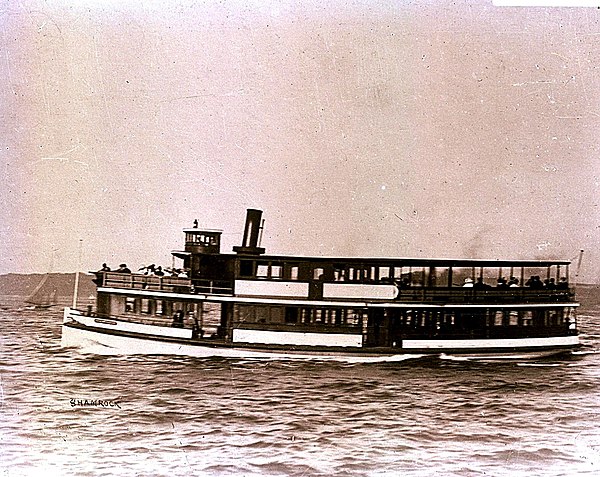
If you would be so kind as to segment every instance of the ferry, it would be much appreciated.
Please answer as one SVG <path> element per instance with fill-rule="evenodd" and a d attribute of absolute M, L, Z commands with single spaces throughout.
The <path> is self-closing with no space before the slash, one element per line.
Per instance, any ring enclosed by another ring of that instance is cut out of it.
<path fill-rule="evenodd" d="M 576 315 L 578 304 L 569 281 L 570 261 L 333 257 L 268 255 L 260 244 L 264 223 L 261 210 L 248 209 L 242 243 L 227 254 L 221 252 L 221 230 L 193 227 L 184 229 L 185 243 L 183 250 L 172 251 L 173 261 L 181 267 L 178 276 L 167 276 L 153 266 L 135 273 L 126 268 L 94 272 L 97 287 L 96 306 L 65 308 L 62 329 L 62 347 L 80 347 L 85 352 L 104 354 L 182 355 L 196 357 L 283 359 L 325 359 L 361 362 L 397 361 L 420 356 L 435 356 L 484 359 L 538 358 L 571 351 L 579 346 Z"/>

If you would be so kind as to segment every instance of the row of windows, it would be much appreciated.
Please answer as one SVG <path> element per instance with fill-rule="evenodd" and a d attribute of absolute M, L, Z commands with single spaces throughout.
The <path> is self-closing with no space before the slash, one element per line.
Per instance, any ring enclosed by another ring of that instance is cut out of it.
<path fill-rule="evenodd" d="M 128 313 L 137 314 L 160 315 L 170 317 L 177 311 L 181 311 L 186 314 L 192 313 L 198 315 L 201 311 L 202 304 L 198 303 L 182 302 L 167 300 L 161 300 L 145 298 L 137 298 L 127 297 L 125 304 L 125 312 Z"/>
<path fill-rule="evenodd" d="M 460 311 L 444 312 L 421 310 L 403 310 L 392 315 L 399 327 L 410 327 L 414 328 L 431 327 L 439 328 L 460 326 L 467 327 L 525 327 L 529 326 L 542 327 L 559 326 L 575 323 L 575 316 L 571 308 L 525 310 L 497 310 L 489 309 L 473 312 Z"/>
<path fill-rule="evenodd" d="M 219 245 L 219 234 L 195 233 L 191 233 L 187 232 L 186 235 L 186 244 L 201 245 Z"/>
<path fill-rule="evenodd" d="M 525 327 L 529 326 L 540 327 L 560 326 L 575 323 L 575 316 L 572 308 L 535 309 L 531 310 L 508 310 L 486 309 L 474 311 L 465 311 L 459 310 L 445 311 L 389 309 L 376 313 L 369 317 L 369 311 L 364 309 L 268 306 L 254 305 L 237 305 L 235 313 L 235 321 L 241 323 L 259 323 L 316 324 L 334 326 L 347 326 L 362 327 L 363 325 L 384 324 L 392 328 L 415 328 L 434 327 L 440 329 L 446 327 Z"/>
<path fill-rule="evenodd" d="M 306 307 L 263 306 L 257 305 L 237 305 L 235 320 L 240 323 L 269 323 L 308 324 L 320 324 L 336 326 L 362 326 L 363 316 L 367 313 L 361 309 L 328 308 L 324 309 L 320 308 Z"/>
<path fill-rule="evenodd" d="M 554 265 L 546 267 L 420 267 L 394 266 L 351 266 L 344 264 L 331 264 L 315 266 L 309 264 L 287 263 L 276 261 L 240 260 L 240 276 L 248 278 L 283 280 L 322 280 L 330 282 L 389 283 L 395 283 L 405 286 L 463 286 L 466 280 L 476 281 L 491 286 L 497 286 L 501 283 L 514 283 L 520 286 L 527 284 L 528 280 L 533 277 L 556 283 L 568 276 L 568 267 L 564 265 Z"/>

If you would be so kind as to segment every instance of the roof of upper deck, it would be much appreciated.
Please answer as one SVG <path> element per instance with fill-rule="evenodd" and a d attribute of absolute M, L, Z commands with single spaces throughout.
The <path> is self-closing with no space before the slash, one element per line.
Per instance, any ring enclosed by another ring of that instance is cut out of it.
<path fill-rule="evenodd" d="M 221 254 L 230 257 L 238 257 L 241 259 L 255 259 L 261 261 L 300 262 L 346 264 L 368 264 L 384 266 L 389 265 L 399 266 L 440 267 L 545 267 L 555 265 L 568 265 L 572 262 L 568 260 L 516 260 L 494 259 L 473 259 L 394 257 L 347 257 L 284 255 L 264 255 L 242 254 Z"/>

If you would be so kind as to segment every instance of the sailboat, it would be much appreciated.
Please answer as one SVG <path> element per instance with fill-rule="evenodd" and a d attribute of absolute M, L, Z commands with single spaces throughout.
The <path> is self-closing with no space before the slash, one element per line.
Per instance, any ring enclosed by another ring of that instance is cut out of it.
<path fill-rule="evenodd" d="M 30 304 L 32 309 L 46 309 L 51 307 L 57 305 L 57 293 L 56 289 L 53 289 L 52 292 L 42 292 L 42 290 L 47 281 L 49 277 L 49 274 L 45 274 L 31 294 L 26 298 L 25 303 Z"/>

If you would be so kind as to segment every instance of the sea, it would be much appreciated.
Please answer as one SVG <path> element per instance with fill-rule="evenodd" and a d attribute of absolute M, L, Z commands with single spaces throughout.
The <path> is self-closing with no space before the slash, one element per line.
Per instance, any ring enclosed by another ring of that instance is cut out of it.
<path fill-rule="evenodd" d="M 356 364 L 326 361 L 207 359 L 159 356 L 98 356 L 60 347 L 61 309 L 33 310 L 6 304 L 0 308 L 0 477 L 35 476 L 405 476 L 600 476 L 600 287 L 586 287 L 578 290 L 581 303 L 578 318 L 583 348 L 567 356 L 535 361 L 488 362 L 468 361 L 449 356 L 410 359 L 395 363 Z"/>

